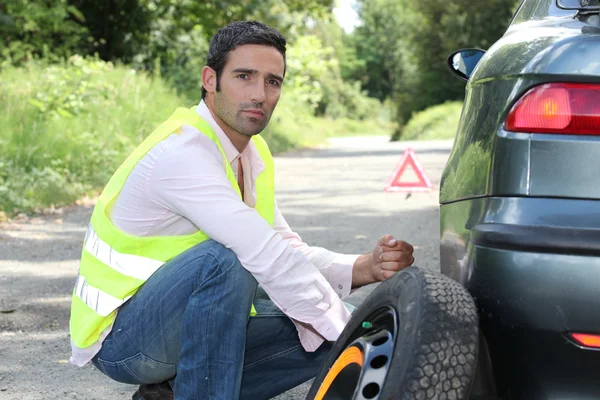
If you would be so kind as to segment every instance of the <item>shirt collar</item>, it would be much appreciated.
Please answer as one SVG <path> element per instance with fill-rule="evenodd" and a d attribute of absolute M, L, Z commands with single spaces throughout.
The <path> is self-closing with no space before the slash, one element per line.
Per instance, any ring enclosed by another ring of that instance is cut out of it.
<path fill-rule="evenodd" d="M 200 117 L 206 121 L 213 130 L 222 146 L 229 164 L 232 164 L 240 155 L 240 154 L 230 140 L 223 130 L 218 124 L 203 99 L 196 109 L 196 110 Z M 264 170 L 265 166 L 253 141 L 251 139 L 248 145 L 243 152 L 244 156 L 248 158 L 253 169 L 255 169 L 257 174 Z"/>

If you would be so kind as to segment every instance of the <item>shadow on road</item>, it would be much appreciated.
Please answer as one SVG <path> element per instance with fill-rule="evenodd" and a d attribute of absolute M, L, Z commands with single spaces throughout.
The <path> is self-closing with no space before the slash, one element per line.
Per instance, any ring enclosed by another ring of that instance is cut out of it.
<path fill-rule="evenodd" d="M 0 242 L 0 262 L 9 260 L 14 261 L 45 263 L 74 260 L 79 259 L 85 232 L 78 230 L 76 231 L 63 231 L 55 233 L 52 232 L 44 234 L 43 237 L 35 238 L 7 237 L 6 234 Z"/>

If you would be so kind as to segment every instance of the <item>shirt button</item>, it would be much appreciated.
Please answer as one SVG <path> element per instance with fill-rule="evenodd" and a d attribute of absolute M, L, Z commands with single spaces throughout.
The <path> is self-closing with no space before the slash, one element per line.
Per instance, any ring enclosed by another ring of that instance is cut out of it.
<path fill-rule="evenodd" d="M 343 286 L 342 285 L 338 285 L 338 287 L 341 291 L 343 288 Z"/>

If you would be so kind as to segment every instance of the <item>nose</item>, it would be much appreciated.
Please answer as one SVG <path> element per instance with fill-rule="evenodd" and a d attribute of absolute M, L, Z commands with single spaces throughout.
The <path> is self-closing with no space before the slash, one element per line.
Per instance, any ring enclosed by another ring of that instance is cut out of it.
<path fill-rule="evenodd" d="M 250 100 L 255 103 L 264 103 L 266 100 L 265 87 L 265 83 L 261 80 L 257 80 L 257 82 L 253 85 L 251 94 L 251 98 Z"/>

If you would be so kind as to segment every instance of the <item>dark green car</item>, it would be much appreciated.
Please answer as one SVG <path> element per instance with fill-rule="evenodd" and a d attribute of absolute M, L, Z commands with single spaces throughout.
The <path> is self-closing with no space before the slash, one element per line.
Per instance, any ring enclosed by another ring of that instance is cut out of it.
<path fill-rule="evenodd" d="M 415 267 L 406 268 L 374 289 L 354 312 L 315 379 L 306 399 L 313 400 L 556 400 L 600 399 L 600 5 L 597 0 L 523 0 L 505 35 L 486 52 L 476 49 L 459 50 L 448 58 L 449 69 L 467 82 L 466 97 L 453 149 L 443 174 L 440 189 L 441 215 L 441 275 Z"/>
<path fill-rule="evenodd" d="M 505 35 L 487 51 L 468 49 L 451 54 L 448 61 L 450 70 L 467 81 L 465 101 L 453 149 L 443 174 L 440 190 L 441 216 L 441 269 L 443 274 L 461 283 L 475 299 L 480 321 L 480 346 L 475 387 L 471 396 L 480 399 L 600 399 L 600 3 L 596 0 L 523 0 Z"/>

